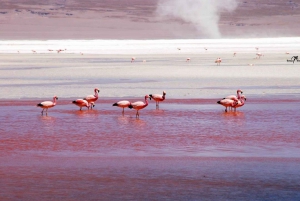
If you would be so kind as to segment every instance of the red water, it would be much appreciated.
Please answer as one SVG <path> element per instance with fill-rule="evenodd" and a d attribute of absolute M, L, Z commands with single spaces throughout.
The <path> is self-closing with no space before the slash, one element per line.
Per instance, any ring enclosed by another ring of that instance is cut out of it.
<path fill-rule="evenodd" d="M 78 107 L 71 104 L 69 100 L 58 100 L 58 105 L 50 109 L 47 116 L 41 116 L 40 109 L 34 106 L 41 100 L 8 100 L 0 102 L 0 162 L 0 200 L 202 200 L 300 200 L 300 130 L 299 126 L 300 114 L 300 104 L 296 98 L 276 98 L 268 99 L 258 98 L 253 100 L 247 100 L 246 105 L 236 112 L 225 113 L 223 107 L 216 104 L 217 100 L 209 99 L 179 99 L 167 100 L 161 104 L 159 110 L 155 109 L 155 102 L 150 102 L 149 106 L 140 111 L 140 118 L 136 119 L 134 110 L 125 109 L 125 116 L 121 115 L 121 109 L 111 105 L 121 99 L 100 99 L 93 110 L 78 111 Z"/>

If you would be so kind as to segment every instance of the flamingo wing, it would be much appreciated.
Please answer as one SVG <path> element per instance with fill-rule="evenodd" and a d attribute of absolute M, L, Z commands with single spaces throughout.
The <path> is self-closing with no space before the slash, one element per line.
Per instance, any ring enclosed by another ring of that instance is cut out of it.
<path fill-rule="evenodd" d="M 225 99 L 238 100 L 237 96 L 235 95 L 230 95 L 226 97 L 225 98 Z"/>
<path fill-rule="evenodd" d="M 95 95 L 89 95 L 85 97 L 84 100 L 91 101 L 96 99 Z"/>
<path fill-rule="evenodd" d="M 122 107 L 128 107 L 131 103 L 129 101 L 123 100 L 125 101 L 120 101 L 114 104 L 115 106 Z"/>
<path fill-rule="evenodd" d="M 45 101 L 38 104 L 40 106 L 46 107 L 50 107 L 56 105 L 51 101 Z"/>
<path fill-rule="evenodd" d="M 131 106 L 135 109 L 139 109 L 144 107 L 145 105 L 145 103 L 141 101 L 136 101 L 138 102 L 131 103 Z"/>

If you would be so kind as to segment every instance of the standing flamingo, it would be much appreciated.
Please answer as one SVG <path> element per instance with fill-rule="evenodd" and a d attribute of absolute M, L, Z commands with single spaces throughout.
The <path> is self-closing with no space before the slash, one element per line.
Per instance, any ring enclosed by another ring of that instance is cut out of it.
<path fill-rule="evenodd" d="M 116 106 L 122 108 L 123 108 L 122 114 L 124 115 L 124 109 L 125 107 L 129 107 L 131 104 L 129 101 L 125 100 L 121 101 L 119 101 L 113 104 L 112 106 Z"/>
<path fill-rule="evenodd" d="M 218 66 L 219 66 L 222 60 L 220 59 L 222 58 L 218 58 L 215 60 L 215 64 L 216 62 Z"/>
<path fill-rule="evenodd" d="M 152 99 L 156 101 L 156 108 L 159 108 L 159 102 L 166 100 L 165 99 L 166 92 L 164 91 L 163 90 L 163 95 L 159 94 L 149 94 L 149 99 L 151 100 Z"/>
<path fill-rule="evenodd" d="M 188 58 L 187 57 L 186 62 L 189 62 L 190 60 L 190 58 Z"/>
<path fill-rule="evenodd" d="M 243 94 L 238 101 L 238 103 L 234 106 L 233 107 L 235 112 L 236 110 L 236 108 L 241 107 L 245 104 L 246 98 L 245 94 L 244 96 Z"/>
<path fill-rule="evenodd" d="M 137 110 L 136 117 L 137 118 L 139 118 L 139 110 L 144 108 L 148 106 L 148 103 L 147 98 L 149 98 L 149 95 L 146 95 L 145 98 L 145 103 L 141 101 L 138 101 L 130 104 L 128 107 L 131 109 L 133 108 L 133 109 Z"/>
<path fill-rule="evenodd" d="M 56 96 L 53 97 L 53 102 L 51 101 L 45 101 L 38 104 L 36 105 L 39 107 L 43 108 L 42 113 L 41 111 L 42 115 L 43 115 L 44 110 L 46 109 L 46 116 L 47 114 L 48 108 L 54 107 L 56 104 L 56 100 L 59 98 Z"/>
<path fill-rule="evenodd" d="M 91 110 L 94 105 L 94 102 L 90 102 L 90 103 L 87 101 L 82 99 L 78 99 L 73 101 L 72 102 L 72 103 L 78 106 L 78 108 L 79 106 L 81 111 L 82 109 L 82 107 L 87 107 L 88 109 L 91 108 Z"/>
<path fill-rule="evenodd" d="M 131 58 L 131 63 L 135 61 L 136 58 L 134 57 Z"/>
<path fill-rule="evenodd" d="M 91 102 L 95 103 L 96 102 L 98 98 L 98 93 L 101 91 L 97 88 L 94 89 L 95 95 L 90 95 L 86 96 L 83 100 L 86 100 L 90 105 Z"/>
<path fill-rule="evenodd" d="M 224 98 L 216 103 L 223 105 L 225 108 L 225 112 L 227 112 L 227 107 L 233 107 L 237 105 L 238 101 Z"/>
<path fill-rule="evenodd" d="M 234 52 L 233 55 L 234 58 L 236 56 L 236 52 Z"/>
<path fill-rule="evenodd" d="M 258 58 L 259 60 L 261 56 L 265 56 L 261 53 L 256 53 L 257 56 L 256 59 Z"/>

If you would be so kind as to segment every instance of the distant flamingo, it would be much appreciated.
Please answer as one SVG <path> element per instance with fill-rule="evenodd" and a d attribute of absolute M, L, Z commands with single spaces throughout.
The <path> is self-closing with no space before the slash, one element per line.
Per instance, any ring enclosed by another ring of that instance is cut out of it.
<path fill-rule="evenodd" d="M 131 59 L 131 63 L 135 61 L 135 57 L 132 57 Z"/>
<path fill-rule="evenodd" d="M 215 64 L 216 62 L 218 66 L 219 66 L 222 60 L 220 59 L 222 58 L 218 58 L 215 60 Z"/>
<path fill-rule="evenodd" d="M 31 51 L 34 53 L 36 53 L 36 51 L 34 50 Z"/>
<path fill-rule="evenodd" d="M 125 100 L 121 101 L 119 101 L 113 104 L 112 106 L 116 106 L 122 108 L 123 108 L 122 114 L 124 115 L 124 109 L 125 107 L 129 107 L 131 103 L 129 101 Z"/>
<path fill-rule="evenodd" d="M 51 101 L 45 101 L 38 104 L 36 105 L 39 107 L 43 108 L 42 113 L 41 111 L 42 115 L 43 115 L 44 110 L 46 109 L 46 116 L 47 114 L 48 108 L 54 107 L 56 104 L 56 100 L 59 98 L 56 96 L 53 97 L 53 102 Z"/>
<path fill-rule="evenodd" d="M 230 95 L 226 97 L 225 98 L 225 99 L 238 100 L 241 98 L 241 94 L 244 92 L 242 90 L 238 89 L 237 91 L 237 95 L 236 96 L 234 95 Z"/>
<path fill-rule="evenodd" d="M 256 53 L 257 57 L 256 58 L 260 59 L 261 56 L 265 56 L 261 53 Z"/>
<path fill-rule="evenodd" d="M 159 102 L 166 100 L 165 99 L 166 92 L 164 91 L 163 90 L 163 95 L 159 94 L 149 94 L 149 99 L 151 100 L 152 99 L 156 101 L 156 108 L 160 107 L 159 106 Z"/>
<path fill-rule="evenodd" d="M 90 103 L 87 101 L 82 99 L 78 99 L 73 101 L 72 102 L 72 103 L 78 106 L 78 108 L 79 106 L 81 111 L 82 109 L 82 107 L 87 107 L 88 109 L 91 108 L 91 110 L 94 105 L 94 102 L 90 102 Z"/>
<path fill-rule="evenodd" d="M 143 63 L 147 62 L 145 61 L 147 60 L 143 60 Z"/>
<path fill-rule="evenodd" d="M 207 52 L 208 49 L 205 47 L 204 48 Z"/>
<path fill-rule="evenodd" d="M 285 54 L 289 54 L 289 52 L 285 52 Z"/>
<path fill-rule="evenodd" d="M 188 58 L 187 57 L 186 62 L 189 62 L 190 60 L 190 58 Z"/>
<path fill-rule="evenodd" d="M 86 100 L 90 105 L 91 102 L 95 103 L 96 102 L 98 98 L 98 93 L 101 91 L 97 88 L 94 89 L 95 94 L 94 95 L 90 95 L 86 96 L 83 100 Z"/>
<path fill-rule="evenodd" d="M 147 98 L 149 98 L 149 95 L 146 95 L 145 98 L 145 103 L 141 101 L 138 101 L 130 104 L 128 107 L 131 109 L 133 108 L 133 109 L 137 110 L 136 117 L 137 118 L 139 118 L 139 110 L 144 108 L 148 106 L 148 103 Z"/>
<path fill-rule="evenodd" d="M 258 51 L 260 49 L 257 47 L 254 48 Z"/>
<path fill-rule="evenodd" d="M 244 96 L 243 94 L 240 99 L 239 99 L 237 104 L 234 106 L 233 105 L 234 111 L 236 111 L 236 108 L 241 107 L 245 104 L 246 98 L 245 94 Z"/>
<path fill-rule="evenodd" d="M 181 48 L 178 48 L 176 49 L 181 50 Z"/>
<path fill-rule="evenodd" d="M 234 52 L 233 55 L 234 58 L 236 56 L 236 52 Z"/>
<path fill-rule="evenodd" d="M 216 103 L 223 105 L 225 108 L 225 112 L 227 112 L 227 107 L 233 107 L 237 105 L 238 101 L 224 98 Z"/>

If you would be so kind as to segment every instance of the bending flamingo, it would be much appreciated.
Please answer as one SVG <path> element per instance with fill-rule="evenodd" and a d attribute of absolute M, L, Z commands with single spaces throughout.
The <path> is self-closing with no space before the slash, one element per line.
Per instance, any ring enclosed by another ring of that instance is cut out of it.
<path fill-rule="evenodd" d="M 97 88 L 94 89 L 95 94 L 94 95 L 90 95 L 86 96 L 83 100 L 86 100 L 89 104 L 93 102 L 93 106 L 94 104 L 97 100 L 98 98 L 98 93 L 101 91 Z"/>
<path fill-rule="evenodd" d="M 238 101 L 237 100 L 233 100 L 224 98 L 216 103 L 223 105 L 225 108 L 225 112 L 227 112 L 227 107 L 233 107 L 237 105 Z"/>
<path fill-rule="evenodd" d="M 72 103 L 78 106 L 78 108 L 79 106 L 81 111 L 82 109 L 82 107 L 87 107 L 88 109 L 94 107 L 94 102 L 90 102 L 90 104 L 88 101 L 81 99 L 76 99 L 78 100 L 74 100 Z"/>
<path fill-rule="evenodd" d="M 128 107 L 131 109 L 133 108 L 133 109 L 137 110 L 136 117 L 137 118 L 139 118 L 139 110 L 144 108 L 148 106 L 148 103 L 147 98 L 149 98 L 149 95 L 146 95 L 145 98 L 145 103 L 141 101 L 138 101 L 130 104 Z"/>
<path fill-rule="evenodd" d="M 238 103 L 234 106 L 233 107 L 235 112 L 236 110 L 236 108 L 241 107 L 245 104 L 246 98 L 245 94 L 244 96 L 243 94 L 238 101 Z"/>
<path fill-rule="evenodd" d="M 167 92 L 163 91 L 163 95 L 159 94 L 149 94 L 149 99 L 151 100 L 152 99 L 156 101 L 156 108 L 160 107 L 159 106 L 159 102 L 166 100 L 165 99 L 166 93 Z"/>
<path fill-rule="evenodd" d="M 56 100 L 59 98 L 56 96 L 53 97 L 53 102 L 51 101 L 45 101 L 38 104 L 36 105 L 39 107 L 43 108 L 42 113 L 41 111 L 42 115 L 43 115 L 44 110 L 46 109 L 46 115 L 48 110 L 48 109 L 55 106 L 56 104 Z"/>
<path fill-rule="evenodd" d="M 119 101 L 113 104 L 112 106 L 116 106 L 122 108 L 123 108 L 122 114 L 124 115 L 124 109 L 125 107 L 129 107 L 131 104 L 129 101 L 125 100 L 121 101 Z"/>

